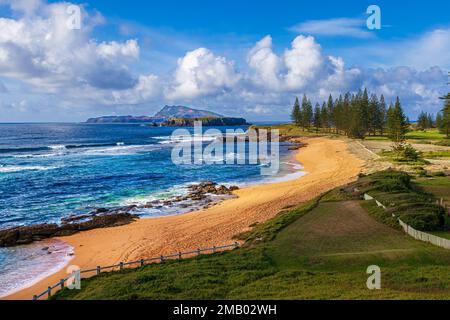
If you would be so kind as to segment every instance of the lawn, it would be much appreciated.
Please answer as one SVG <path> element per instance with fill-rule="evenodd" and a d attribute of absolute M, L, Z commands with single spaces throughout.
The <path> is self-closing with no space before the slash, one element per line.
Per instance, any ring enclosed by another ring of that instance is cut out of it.
<path fill-rule="evenodd" d="M 333 132 L 325 131 L 324 129 L 320 129 L 317 132 L 313 127 L 308 130 L 304 130 L 298 126 L 293 124 L 280 124 L 282 125 L 266 126 L 256 126 L 253 128 L 268 129 L 276 129 L 280 130 L 280 133 L 284 135 L 296 137 L 324 136 L 336 137 L 340 135 Z M 406 140 L 416 143 L 441 143 L 445 144 L 449 141 L 444 134 L 442 134 L 436 129 L 429 129 L 431 130 L 421 131 L 415 130 L 409 131 L 406 135 Z M 367 140 L 380 141 L 389 141 L 387 134 L 382 135 L 368 135 L 364 138 Z"/>
<path fill-rule="evenodd" d="M 425 178 L 418 178 L 414 180 L 415 184 L 422 188 L 424 191 L 434 195 L 438 199 L 444 199 L 450 206 L 450 177 L 427 177 Z"/>
<path fill-rule="evenodd" d="M 414 240 L 399 230 L 389 226 L 380 208 L 372 201 L 362 201 L 345 191 L 337 189 L 321 197 L 294 209 L 281 212 L 278 216 L 266 223 L 256 226 L 252 232 L 240 236 L 247 240 L 244 247 L 229 252 L 206 255 L 179 261 L 169 261 L 136 269 L 102 275 L 83 281 L 81 291 L 64 290 L 51 299 L 268 299 L 450 299 L 450 251 Z M 371 291 L 366 288 L 367 275 L 366 270 L 369 265 L 378 265 L 382 271 L 382 290 Z M 368 183 L 362 179 L 362 186 Z"/>
<path fill-rule="evenodd" d="M 414 131 L 408 132 L 406 136 L 408 138 L 406 139 L 417 140 L 442 140 L 446 139 L 446 136 L 438 131 L 437 129 L 430 129 L 432 130 L 420 131 Z"/>

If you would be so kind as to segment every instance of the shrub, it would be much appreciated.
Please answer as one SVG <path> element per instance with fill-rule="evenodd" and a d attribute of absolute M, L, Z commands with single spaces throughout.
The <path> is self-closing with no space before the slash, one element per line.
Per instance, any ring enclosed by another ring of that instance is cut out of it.
<path fill-rule="evenodd" d="M 401 143 L 401 144 L 394 145 L 393 150 L 395 154 L 395 160 L 401 162 L 416 162 L 423 161 L 423 155 L 422 153 L 418 151 L 409 144 L 405 144 Z"/>

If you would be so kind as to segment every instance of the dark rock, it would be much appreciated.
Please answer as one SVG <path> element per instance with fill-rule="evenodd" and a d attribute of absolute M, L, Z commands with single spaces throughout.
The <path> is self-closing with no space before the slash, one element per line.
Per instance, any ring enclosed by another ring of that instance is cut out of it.
<path fill-rule="evenodd" d="M 117 213 L 113 214 L 100 216 L 94 216 L 90 219 L 82 222 L 66 223 L 61 225 L 53 224 L 42 224 L 30 226 L 17 227 L 0 231 L 0 247 L 6 247 L 29 244 L 36 241 L 40 241 L 55 236 L 68 236 L 76 233 L 80 231 L 84 231 L 99 228 L 113 227 L 127 224 L 132 222 L 138 218 L 137 216 L 126 213 Z"/>

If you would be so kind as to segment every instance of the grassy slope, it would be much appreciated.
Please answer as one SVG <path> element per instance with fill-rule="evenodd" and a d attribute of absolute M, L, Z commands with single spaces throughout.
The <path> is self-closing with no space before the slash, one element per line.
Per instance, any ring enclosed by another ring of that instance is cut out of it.
<path fill-rule="evenodd" d="M 280 124 L 282 125 L 268 126 L 254 126 L 258 128 L 271 129 L 276 129 L 280 130 L 280 133 L 289 136 L 297 137 L 314 136 L 323 136 L 336 137 L 340 135 L 327 131 L 323 129 L 315 130 L 315 128 L 311 128 L 308 130 L 304 130 L 296 125 L 290 124 Z M 422 143 L 428 143 L 443 142 L 448 141 L 445 135 L 440 133 L 437 129 L 432 129 L 424 131 L 412 130 L 406 134 L 406 138 L 409 142 Z M 389 141 L 388 135 L 379 135 L 373 136 L 367 135 L 365 139 L 368 140 Z"/>
<path fill-rule="evenodd" d="M 321 198 L 290 211 L 286 211 L 267 223 L 257 226 L 251 234 L 245 235 L 248 240 L 246 247 L 234 251 L 180 261 L 173 261 L 118 273 L 106 274 L 83 281 L 81 291 L 64 291 L 55 297 L 61 299 L 349 299 L 353 298 L 362 299 L 407 299 L 450 298 L 450 252 L 412 239 L 401 232 L 382 223 L 383 215 L 373 203 L 347 199 L 342 192 L 334 191 Z M 367 291 L 365 284 L 367 279 L 366 268 L 374 264 L 382 268 L 382 291 Z"/>

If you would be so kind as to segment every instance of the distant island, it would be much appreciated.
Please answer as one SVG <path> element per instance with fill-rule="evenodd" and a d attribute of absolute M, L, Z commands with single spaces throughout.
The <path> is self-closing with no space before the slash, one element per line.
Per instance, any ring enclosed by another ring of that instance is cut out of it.
<path fill-rule="evenodd" d="M 226 117 L 222 115 L 208 111 L 195 109 L 184 106 L 166 106 L 153 116 L 106 116 L 88 119 L 85 123 L 96 124 L 127 123 L 141 123 L 156 126 L 193 126 L 195 121 L 202 121 L 204 126 L 235 126 L 248 125 L 246 118 Z"/>

